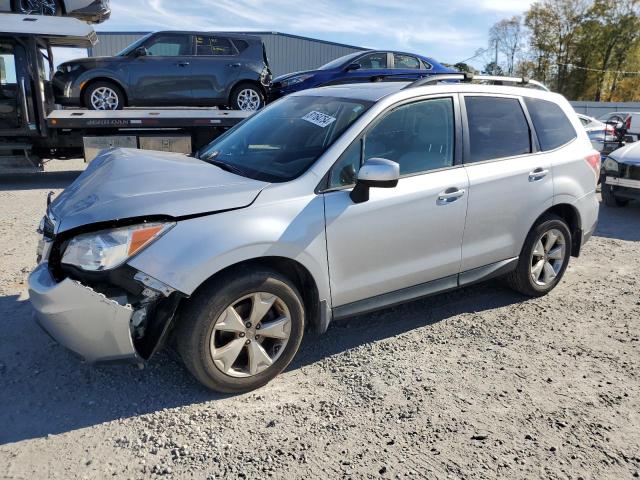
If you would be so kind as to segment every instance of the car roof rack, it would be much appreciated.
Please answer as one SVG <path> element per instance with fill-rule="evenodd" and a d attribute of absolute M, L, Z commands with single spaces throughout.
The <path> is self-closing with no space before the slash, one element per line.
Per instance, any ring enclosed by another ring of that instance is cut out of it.
<path fill-rule="evenodd" d="M 487 83 L 495 85 L 513 84 L 523 86 L 532 86 L 545 91 L 550 91 L 545 85 L 540 82 L 524 77 L 490 76 L 486 75 L 477 75 L 467 72 L 462 72 L 451 74 L 437 74 L 415 80 L 403 89 L 413 88 L 437 83 L 445 81 L 457 81 L 466 83 L 477 82 Z"/>

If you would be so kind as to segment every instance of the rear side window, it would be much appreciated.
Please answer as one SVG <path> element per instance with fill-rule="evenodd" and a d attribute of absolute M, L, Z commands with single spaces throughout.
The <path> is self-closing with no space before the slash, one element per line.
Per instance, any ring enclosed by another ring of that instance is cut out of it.
<path fill-rule="evenodd" d="M 398 54 L 394 54 L 394 65 L 396 69 L 420 69 L 420 63 L 417 58 L 408 55 Z"/>
<path fill-rule="evenodd" d="M 239 52 L 242 52 L 248 48 L 249 44 L 247 41 L 243 40 L 234 39 L 233 42 Z"/>
<path fill-rule="evenodd" d="M 519 100 L 514 98 L 482 97 L 466 96 L 465 101 L 469 126 L 470 158 L 466 159 L 466 163 L 470 163 L 515 156 L 531 153 L 531 144 L 530 129 Z"/>
<path fill-rule="evenodd" d="M 525 98 L 525 103 L 530 115 L 537 135 L 541 150 L 544 151 L 552 150 L 566 144 L 576 138 L 576 133 L 571 123 L 561 108 L 556 104 L 552 102 L 544 100 L 531 98 Z"/>
<path fill-rule="evenodd" d="M 221 37 L 203 36 L 196 36 L 196 51 L 198 56 L 223 56 L 234 55 L 235 51 L 229 39 Z"/>

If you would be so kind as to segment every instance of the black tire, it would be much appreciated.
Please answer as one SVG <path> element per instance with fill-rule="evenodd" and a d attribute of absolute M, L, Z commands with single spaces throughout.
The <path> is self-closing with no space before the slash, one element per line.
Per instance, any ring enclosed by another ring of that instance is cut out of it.
<path fill-rule="evenodd" d="M 609 185 L 605 183 L 602 183 L 601 192 L 603 202 L 606 206 L 611 207 L 622 207 L 626 206 L 629 202 L 628 200 L 617 198 L 614 193 L 613 188 Z"/>
<path fill-rule="evenodd" d="M 176 347 L 186 367 L 198 381 L 208 388 L 222 393 L 238 393 L 250 391 L 265 385 L 285 369 L 298 351 L 304 333 L 305 323 L 304 309 L 301 296 L 291 281 L 279 273 L 269 269 L 261 268 L 257 270 L 237 270 L 216 278 L 202 286 L 189 301 L 181 313 L 176 332 Z M 210 344 L 216 322 L 229 306 L 234 305 L 237 300 L 256 292 L 265 292 L 275 295 L 285 303 L 291 319 L 289 338 L 274 362 L 263 371 L 248 377 L 237 377 L 226 374 L 214 363 Z"/>
<path fill-rule="evenodd" d="M 570 231 L 566 222 L 561 218 L 555 215 L 550 214 L 546 214 L 538 220 L 532 228 L 526 238 L 519 259 L 517 267 L 514 271 L 507 275 L 506 279 L 511 288 L 527 296 L 536 297 L 542 296 L 548 293 L 558 284 L 567 268 L 571 254 L 572 239 Z M 564 240 L 565 251 L 561 266 L 554 279 L 544 286 L 536 283 L 532 277 L 532 264 L 534 249 L 535 245 L 544 234 L 552 230 L 556 230 L 562 233 Z"/>
<path fill-rule="evenodd" d="M 49 8 L 42 6 L 40 7 L 45 9 L 41 11 L 27 11 L 26 5 L 26 0 L 12 0 L 12 11 L 16 13 L 23 14 L 47 15 L 54 16 L 62 16 L 63 12 L 59 0 L 55 0 L 51 5 L 53 6 Z M 50 8 L 54 8 L 53 12 Z"/>
<path fill-rule="evenodd" d="M 246 108 L 243 108 L 242 103 L 241 95 L 243 92 L 250 91 L 255 95 L 258 100 L 257 108 L 252 111 L 256 111 L 264 107 L 265 103 L 265 97 L 264 93 L 260 87 L 255 84 L 247 82 L 244 82 L 234 87 L 230 96 L 230 107 L 235 110 L 246 110 Z"/>
<path fill-rule="evenodd" d="M 86 87 L 82 95 L 82 103 L 87 109 L 94 110 L 122 110 L 125 105 L 125 96 L 121 88 L 113 82 L 105 81 L 98 81 L 93 83 L 92 83 Z M 117 99 L 117 106 L 114 108 L 107 108 L 103 109 L 95 108 L 91 100 L 93 93 L 100 89 L 110 89 L 115 95 Z"/>

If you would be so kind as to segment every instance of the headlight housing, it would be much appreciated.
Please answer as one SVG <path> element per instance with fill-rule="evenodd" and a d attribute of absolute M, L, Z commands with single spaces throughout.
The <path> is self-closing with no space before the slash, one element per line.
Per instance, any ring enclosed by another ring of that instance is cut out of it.
<path fill-rule="evenodd" d="M 301 83 L 310 78 L 313 77 L 313 74 L 302 74 L 284 80 L 281 82 L 282 86 L 283 87 L 288 87 Z"/>
<path fill-rule="evenodd" d="M 609 157 L 607 157 L 604 161 L 603 166 L 606 172 L 607 171 L 614 172 L 618 172 L 618 164 L 616 161 Z"/>
<path fill-rule="evenodd" d="M 72 265 L 87 271 L 100 271 L 112 269 L 120 265 L 157 239 L 175 225 L 175 222 L 156 222 L 135 225 L 105 230 L 78 235 L 70 240 L 64 252 L 61 262 L 68 265 Z"/>

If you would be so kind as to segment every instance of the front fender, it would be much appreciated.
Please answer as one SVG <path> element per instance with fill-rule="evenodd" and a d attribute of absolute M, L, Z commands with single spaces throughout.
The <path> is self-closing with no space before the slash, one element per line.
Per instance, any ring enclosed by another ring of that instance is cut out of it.
<path fill-rule="evenodd" d="M 228 267 L 248 260 L 266 257 L 283 257 L 296 261 L 306 268 L 315 280 L 320 300 L 330 301 L 325 234 L 323 200 L 321 196 L 312 195 L 282 202 L 250 206 L 246 208 L 179 221 L 175 227 L 153 244 L 127 263 L 132 266 L 184 293 L 191 294 L 210 277 Z"/>
<path fill-rule="evenodd" d="M 85 85 L 94 80 L 107 80 L 115 83 L 124 91 L 127 98 L 130 98 L 130 92 L 128 86 L 128 79 L 125 71 L 120 72 L 105 68 L 97 68 L 88 70 L 77 77 L 71 86 L 73 94 L 79 98 L 81 98 L 82 91 Z"/>

